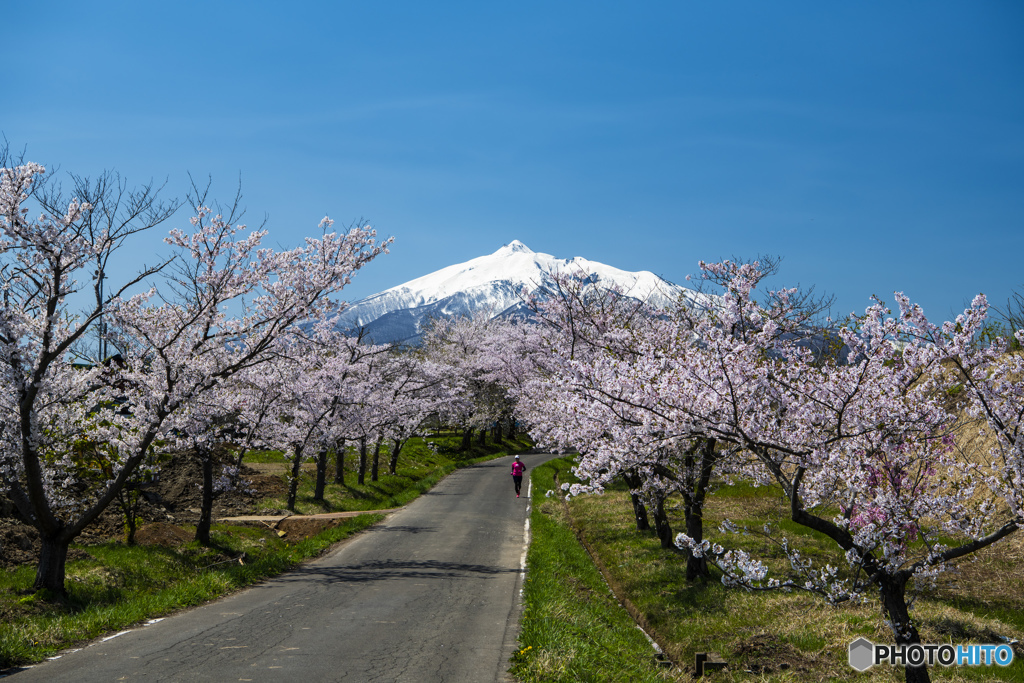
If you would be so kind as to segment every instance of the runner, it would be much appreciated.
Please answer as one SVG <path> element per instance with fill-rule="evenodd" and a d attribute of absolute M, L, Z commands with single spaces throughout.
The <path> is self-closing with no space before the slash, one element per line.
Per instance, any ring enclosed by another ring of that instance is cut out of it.
<path fill-rule="evenodd" d="M 525 465 L 520 460 L 519 456 L 515 455 L 511 471 L 515 487 L 516 497 L 520 497 L 520 492 L 522 483 L 523 475 L 526 469 Z"/>

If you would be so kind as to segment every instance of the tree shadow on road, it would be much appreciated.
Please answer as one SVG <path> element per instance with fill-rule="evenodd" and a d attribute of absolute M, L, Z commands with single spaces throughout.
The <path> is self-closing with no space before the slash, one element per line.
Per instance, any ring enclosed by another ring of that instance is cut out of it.
<path fill-rule="evenodd" d="M 520 572 L 519 567 L 504 567 L 429 560 L 423 561 L 411 561 L 383 560 L 331 568 L 313 567 L 302 567 L 277 580 L 287 581 L 296 580 L 306 581 L 312 578 L 329 583 L 362 583 L 400 579 L 443 579 L 488 578 L 505 574 L 511 574 Z"/>

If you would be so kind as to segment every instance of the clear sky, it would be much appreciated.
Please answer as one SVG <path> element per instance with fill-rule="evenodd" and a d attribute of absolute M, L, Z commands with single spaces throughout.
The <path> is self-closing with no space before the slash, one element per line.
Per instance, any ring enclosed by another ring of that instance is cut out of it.
<path fill-rule="evenodd" d="M 274 243 L 296 246 L 327 213 L 343 225 L 361 217 L 396 240 L 393 250 L 358 275 L 347 298 L 359 298 L 440 268 L 494 251 L 513 239 L 558 257 L 582 256 L 628 270 L 650 270 L 678 283 L 703 260 L 773 254 L 784 257 L 781 283 L 812 285 L 838 296 L 837 314 L 863 310 L 873 292 L 891 301 L 893 290 L 903 290 L 934 318 L 943 319 L 981 290 L 998 303 L 1024 288 L 1024 5 L 1020 2 L 554 2 L 55 2 L 4 5 L 5 66 L 0 91 L 0 133 L 31 160 L 87 175 L 114 168 L 131 181 L 168 180 L 168 195 L 184 195 L 188 173 L 214 179 L 214 194 L 229 200 L 240 176 L 250 223 L 267 218 Z M 155 234 L 124 258 L 132 266 L 162 249 Z"/>

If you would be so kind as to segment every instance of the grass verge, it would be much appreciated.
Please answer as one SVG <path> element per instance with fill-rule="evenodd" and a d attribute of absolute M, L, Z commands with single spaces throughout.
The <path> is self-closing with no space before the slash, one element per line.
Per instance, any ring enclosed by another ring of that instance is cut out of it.
<path fill-rule="evenodd" d="M 531 543 L 527 557 L 528 572 L 523 592 L 524 608 L 519 650 L 513 655 L 511 671 L 519 680 L 533 682 L 621 681 L 642 682 L 668 680 L 655 661 L 653 648 L 616 599 L 570 528 L 564 505 L 558 496 L 545 498 L 545 491 L 556 488 L 553 477 L 572 463 L 561 458 L 532 469 Z"/>
<path fill-rule="evenodd" d="M 72 549 L 78 559 L 68 560 L 66 586 L 68 593 L 66 601 L 55 601 L 31 590 L 36 567 L 26 566 L 0 574 L 0 669 L 39 661 L 77 644 L 186 607 L 198 605 L 287 570 L 304 560 L 316 557 L 332 545 L 381 520 L 383 515 L 367 514 L 349 519 L 313 537 L 290 546 L 270 528 L 215 525 L 211 535 L 215 548 L 206 548 L 193 541 L 176 549 L 163 546 L 126 546 L 118 541 Z"/>
<path fill-rule="evenodd" d="M 403 449 L 396 475 L 381 474 L 379 481 L 341 486 L 329 483 L 325 502 L 312 501 L 314 473 L 303 471 L 296 511 L 307 514 L 328 511 L 369 511 L 364 515 L 344 520 L 314 536 L 291 545 L 267 526 L 213 525 L 211 549 L 192 542 L 176 548 L 165 546 L 127 546 L 117 540 L 93 545 L 71 545 L 66 576 L 67 599 L 59 602 L 32 590 L 36 566 L 23 566 L 0 574 L 0 673 L 11 667 L 37 662 L 75 645 L 187 607 L 198 605 L 278 574 L 324 552 L 327 548 L 383 519 L 371 511 L 402 506 L 430 488 L 454 469 L 530 448 L 533 444 L 524 439 L 473 445 L 466 453 L 458 450 L 459 440 L 455 434 L 443 434 L 424 439 L 414 439 Z M 252 462 L 281 463 L 283 474 L 285 460 L 279 453 L 261 452 Z M 284 507 L 283 500 L 265 499 L 262 506 Z"/>
<path fill-rule="evenodd" d="M 567 507 L 539 498 L 534 514 L 533 545 L 580 545 L 568 535 L 572 527 L 579 529 L 616 594 L 628 603 L 669 656 L 687 670 L 675 672 L 680 680 L 690 680 L 695 652 L 718 652 L 729 664 L 728 669 L 707 676 L 712 681 L 903 681 L 903 669 L 884 666 L 859 674 L 847 665 L 847 645 L 861 635 L 876 643 L 891 643 L 893 638 L 883 623 L 877 599 L 866 604 L 831 607 L 815 596 L 777 592 L 753 594 L 723 587 L 716 577 L 706 582 L 687 583 L 682 555 L 662 548 L 653 533 L 636 532 L 627 492 L 622 488 L 601 495 L 575 498 Z M 918 621 L 924 643 L 999 643 L 1003 637 L 1024 642 L 1024 539 L 1018 537 L 989 549 L 938 584 L 919 586 L 912 614 Z M 528 613 L 523 624 L 523 645 L 546 651 L 547 663 L 529 652 L 518 654 L 512 670 L 524 681 L 559 680 L 623 680 L 625 675 L 618 672 L 603 676 L 592 663 L 590 677 L 544 676 L 545 666 L 558 671 L 562 661 L 573 662 L 586 640 L 600 638 L 601 622 L 590 620 L 581 629 L 586 635 L 550 637 L 542 634 L 554 621 L 570 624 L 589 619 L 590 606 L 570 589 L 591 580 L 595 567 L 572 562 L 531 565 L 527 594 Z M 720 537 L 717 525 L 724 517 L 756 529 L 770 519 L 808 556 L 838 564 L 841 560 L 827 542 L 801 528 L 789 528 L 779 491 L 739 485 L 721 488 L 709 502 L 705 520 L 705 538 L 743 548 L 783 569 L 784 558 L 757 535 Z M 932 667 L 930 675 L 934 681 L 1024 681 L 1024 651 L 1018 643 L 1011 667 Z M 531 589 L 534 582 L 555 583 L 570 588 L 566 598 Z M 638 651 L 630 643 L 618 655 L 608 652 L 603 660 L 636 661 Z M 561 481 L 569 481 L 568 461 L 551 461 Z M 681 511 L 669 510 L 674 529 L 683 527 Z M 533 481 L 541 491 L 554 487 L 549 474 L 545 483 Z"/>

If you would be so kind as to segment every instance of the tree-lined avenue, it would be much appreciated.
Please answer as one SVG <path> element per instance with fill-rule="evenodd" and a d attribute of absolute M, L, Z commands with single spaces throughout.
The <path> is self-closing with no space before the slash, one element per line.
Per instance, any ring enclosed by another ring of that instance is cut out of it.
<path fill-rule="evenodd" d="M 502 681 L 516 642 L 521 567 L 528 496 L 516 499 L 510 475 L 510 456 L 454 472 L 429 492 L 337 550 L 280 577 L 227 598 L 70 653 L 13 676 L 20 683 L 35 681 L 283 681 Z M 550 456 L 527 455 L 522 458 L 530 469 Z"/>

